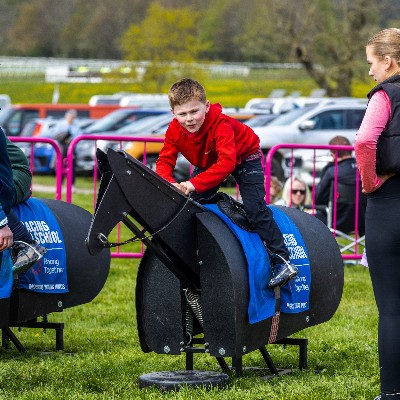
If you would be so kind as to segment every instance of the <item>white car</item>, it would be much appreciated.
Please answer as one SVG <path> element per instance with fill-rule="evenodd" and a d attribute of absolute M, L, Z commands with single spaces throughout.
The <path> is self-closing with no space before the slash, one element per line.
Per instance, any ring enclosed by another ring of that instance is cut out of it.
<path fill-rule="evenodd" d="M 286 177 L 294 175 L 299 177 L 310 187 L 319 183 L 322 170 L 328 163 L 333 161 L 331 154 L 329 150 L 296 149 L 286 154 L 282 164 Z"/>
<path fill-rule="evenodd" d="M 360 100 L 352 100 L 340 101 L 330 100 L 316 106 L 308 106 L 291 111 L 276 118 L 264 127 L 254 128 L 255 133 L 260 137 L 260 146 L 265 155 L 274 146 L 280 144 L 309 144 L 328 145 L 331 138 L 337 135 L 341 135 L 346 137 L 354 144 L 355 137 L 364 115 L 366 108 L 366 101 Z M 282 163 L 286 154 L 292 149 L 279 149 L 274 155 L 272 162 L 272 174 L 276 176 L 283 181 L 286 176 Z"/>

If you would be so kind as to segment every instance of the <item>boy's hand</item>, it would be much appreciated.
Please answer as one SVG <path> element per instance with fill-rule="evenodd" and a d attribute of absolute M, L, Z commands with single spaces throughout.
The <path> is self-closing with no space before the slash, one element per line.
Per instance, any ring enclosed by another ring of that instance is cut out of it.
<path fill-rule="evenodd" d="M 0 229 L 0 251 L 2 251 L 6 249 L 12 245 L 13 243 L 13 236 L 12 232 L 8 226 L 9 225 L 7 225 Z"/>
<path fill-rule="evenodd" d="M 184 181 L 186 182 L 182 182 L 178 185 L 178 189 L 182 191 L 185 195 L 189 195 L 190 192 L 194 192 L 196 190 L 192 183 L 189 181 Z"/>

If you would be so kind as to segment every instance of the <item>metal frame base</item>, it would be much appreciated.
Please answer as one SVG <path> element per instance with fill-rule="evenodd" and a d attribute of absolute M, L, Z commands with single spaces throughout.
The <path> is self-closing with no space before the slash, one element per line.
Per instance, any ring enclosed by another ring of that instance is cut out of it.
<path fill-rule="evenodd" d="M 27 352 L 27 350 L 20 341 L 11 330 L 12 327 L 21 328 L 40 328 L 44 330 L 49 329 L 54 329 L 56 334 L 55 343 L 56 341 L 56 351 L 64 350 L 64 341 L 63 337 L 64 323 L 59 323 L 43 321 L 32 320 L 25 322 L 11 325 L 11 326 L 2 329 L 2 346 L 5 350 L 9 348 L 9 342 L 11 341 L 17 349 L 21 353 Z"/>

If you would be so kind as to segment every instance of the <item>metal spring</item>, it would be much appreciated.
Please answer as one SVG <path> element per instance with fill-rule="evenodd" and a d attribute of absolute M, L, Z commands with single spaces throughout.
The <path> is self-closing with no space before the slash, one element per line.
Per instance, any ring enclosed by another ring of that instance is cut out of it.
<path fill-rule="evenodd" d="M 200 295 L 198 295 L 194 293 L 188 289 L 184 289 L 185 297 L 198 321 L 201 327 L 203 327 L 203 321 L 202 308 L 200 302 Z"/>
<path fill-rule="evenodd" d="M 193 313 L 191 307 L 187 301 L 185 304 L 185 329 L 186 341 L 188 345 L 192 342 L 193 334 L 193 325 L 194 327 L 193 321 L 194 323 L 193 317 Z"/>

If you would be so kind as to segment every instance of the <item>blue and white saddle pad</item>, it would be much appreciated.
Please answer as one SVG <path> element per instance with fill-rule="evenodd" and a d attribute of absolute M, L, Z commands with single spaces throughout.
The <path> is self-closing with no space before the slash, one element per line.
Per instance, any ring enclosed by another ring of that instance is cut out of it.
<path fill-rule="evenodd" d="M 39 200 L 34 198 L 30 198 L 26 202 L 19 204 L 13 208 L 34 239 L 43 246 L 47 248 L 46 254 L 31 268 L 24 274 L 19 275 L 18 283 L 20 288 L 43 293 L 64 293 L 68 292 L 66 251 L 63 236 L 58 222 L 50 209 L 44 203 Z"/>
<path fill-rule="evenodd" d="M 11 295 L 13 281 L 12 264 L 13 266 L 10 250 L 8 249 L 0 253 L 0 260 L 1 258 L 0 265 L 1 265 L 0 272 L 0 299 L 9 298 Z"/>
<path fill-rule="evenodd" d="M 206 204 L 205 207 L 219 216 L 229 227 L 239 240 L 244 251 L 248 264 L 248 272 L 250 292 L 250 299 L 248 309 L 249 323 L 256 323 L 273 316 L 275 312 L 275 295 L 273 290 L 267 288 L 267 284 L 271 278 L 271 268 L 268 254 L 258 233 L 255 233 L 244 230 L 232 222 L 224 213 L 219 210 L 218 205 L 214 204 Z M 282 233 L 287 247 L 290 253 L 290 261 L 299 268 L 299 274 L 287 284 L 281 288 L 281 311 L 287 313 L 297 313 L 305 311 L 309 309 L 309 297 L 311 281 L 310 262 L 307 254 L 306 247 L 301 235 L 293 221 L 282 211 L 276 207 L 268 206 L 272 211 L 274 219 Z"/>

